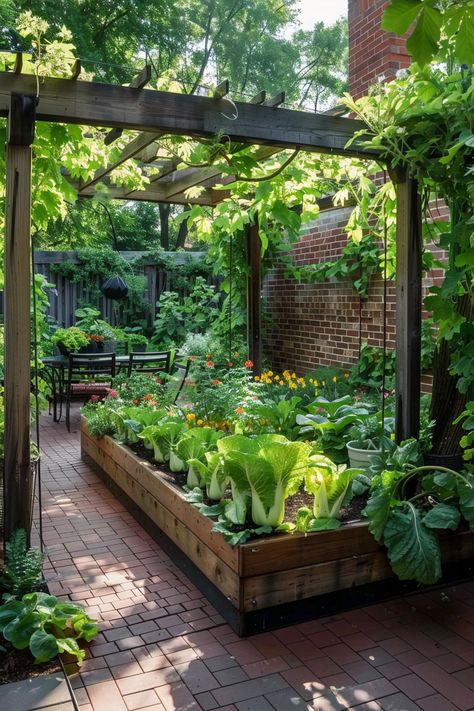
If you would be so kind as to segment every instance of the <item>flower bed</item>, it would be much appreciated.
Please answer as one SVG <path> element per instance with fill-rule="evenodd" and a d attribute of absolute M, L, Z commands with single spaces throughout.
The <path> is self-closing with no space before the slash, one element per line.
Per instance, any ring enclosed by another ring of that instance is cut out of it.
<path fill-rule="evenodd" d="M 260 538 L 231 547 L 221 534 L 211 530 L 214 524 L 186 500 L 183 491 L 173 483 L 166 473 L 138 456 L 129 448 L 106 436 L 99 439 L 90 435 L 83 419 L 81 426 L 82 457 L 93 461 L 99 466 L 108 482 L 117 489 L 175 544 L 221 595 L 212 599 L 220 603 L 219 608 L 240 635 L 278 624 L 279 613 L 285 605 L 286 623 L 309 611 L 315 616 L 326 612 L 328 596 L 350 589 L 352 605 L 358 602 L 357 591 L 376 590 L 375 585 L 388 581 L 392 595 L 398 589 L 384 549 L 374 539 L 365 523 L 344 524 L 338 529 L 305 534 L 282 534 Z M 462 530 L 439 535 L 443 565 L 469 561 L 474 555 L 474 535 L 467 530 Z"/>

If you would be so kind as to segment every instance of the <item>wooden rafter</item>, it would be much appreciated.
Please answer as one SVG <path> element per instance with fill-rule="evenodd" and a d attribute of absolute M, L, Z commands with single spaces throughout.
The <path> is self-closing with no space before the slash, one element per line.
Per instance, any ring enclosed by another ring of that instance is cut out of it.
<path fill-rule="evenodd" d="M 234 120 L 226 115 L 227 100 L 142 89 L 139 93 L 135 88 L 81 81 L 77 82 L 49 77 L 41 83 L 37 112 L 38 120 L 62 122 L 152 132 L 161 131 L 179 135 L 210 138 L 222 134 L 232 141 L 250 144 L 269 144 L 283 149 L 297 147 L 308 151 L 364 157 L 371 157 L 375 154 L 355 142 L 346 150 L 346 145 L 356 132 L 365 129 L 364 123 L 356 120 L 246 103 L 234 102 L 239 116 Z M 36 93 L 35 76 L 2 72 L 0 76 L 0 115 L 7 116 L 10 93 Z"/>

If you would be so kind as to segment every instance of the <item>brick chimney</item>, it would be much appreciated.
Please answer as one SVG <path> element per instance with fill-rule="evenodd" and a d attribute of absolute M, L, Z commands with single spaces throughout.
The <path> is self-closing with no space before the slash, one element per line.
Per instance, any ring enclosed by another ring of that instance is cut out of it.
<path fill-rule="evenodd" d="M 358 98 L 366 94 L 369 86 L 375 82 L 379 76 L 383 76 L 387 79 L 392 79 L 398 70 L 409 66 L 410 58 L 405 50 L 405 39 L 384 31 L 380 27 L 383 11 L 388 4 L 388 0 L 348 0 L 349 48 L 349 90 L 353 97 Z"/>

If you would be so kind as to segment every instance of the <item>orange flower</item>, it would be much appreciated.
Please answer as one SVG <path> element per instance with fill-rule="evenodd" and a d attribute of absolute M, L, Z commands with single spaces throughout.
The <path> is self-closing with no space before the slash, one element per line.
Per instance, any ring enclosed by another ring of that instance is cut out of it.
<path fill-rule="evenodd" d="M 243 414 L 245 411 L 243 407 L 242 407 L 239 406 L 235 408 L 235 412 L 238 414 Z"/>
<path fill-rule="evenodd" d="M 247 360 L 244 362 L 244 366 L 247 368 L 252 368 L 253 366 L 253 362 L 251 360 Z"/>
<path fill-rule="evenodd" d="M 210 368 L 212 368 L 214 365 L 213 361 L 209 360 L 206 362 L 206 366 Z"/>
<path fill-rule="evenodd" d="M 212 380 L 212 384 L 216 386 L 220 385 L 220 381 L 216 378 Z"/>

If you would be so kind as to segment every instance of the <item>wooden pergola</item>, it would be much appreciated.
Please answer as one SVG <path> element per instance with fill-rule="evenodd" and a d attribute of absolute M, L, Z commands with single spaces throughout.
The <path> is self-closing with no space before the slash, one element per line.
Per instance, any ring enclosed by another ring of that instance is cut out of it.
<path fill-rule="evenodd" d="M 211 97 L 177 94 L 143 88 L 149 78 L 148 68 L 127 87 L 78 80 L 80 65 L 76 66 L 70 79 L 41 79 L 38 99 L 35 76 L 21 73 L 21 61 L 17 62 L 13 72 L 0 72 L 0 116 L 7 117 L 5 253 L 5 353 L 4 376 L 5 422 L 5 536 L 28 522 L 28 491 L 30 475 L 30 243 L 32 147 L 36 121 L 68 123 L 109 129 L 105 142 L 111 142 L 125 130 L 140 132 L 122 149 L 118 159 L 97 171 L 93 178 L 77 185 L 79 197 L 92 197 L 97 183 L 107 181 L 114 169 L 128 160 L 134 159 L 157 168 L 144 190 L 128 190 L 111 186 L 109 193 L 115 199 L 213 205 L 229 195 L 225 190 L 214 190 L 215 185 L 233 181 L 231 177 L 222 178 L 217 167 L 182 168 L 176 159 L 160 156 L 160 137 L 166 134 L 212 139 L 222 135 L 238 149 L 251 145 L 257 146 L 254 157 L 260 161 L 287 149 L 371 159 L 375 156 L 356 141 L 347 150 L 346 143 L 365 126 L 357 120 L 323 114 L 308 113 L 281 108 L 282 94 L 267 100 L 263 92 L 248 103 L 230 103 L 225 97 L 228 91 L 227 82 L 220 86 Z M 396 437 L 399 441 L 419 434 L 420 357 L 421 347 L 421 209 L 417 183 L 400 172 L 395 178 L 397 194 L 396 389 Z M 248 299 L 249 356 L 258 369 L 261 362 L 261 286 L 260 241 L 257 222 L 248 229 L 248 258 L 249 262 Z M 196 199 L 190 199 L 184 192 L 197 184 L 204 188 Z"/>

